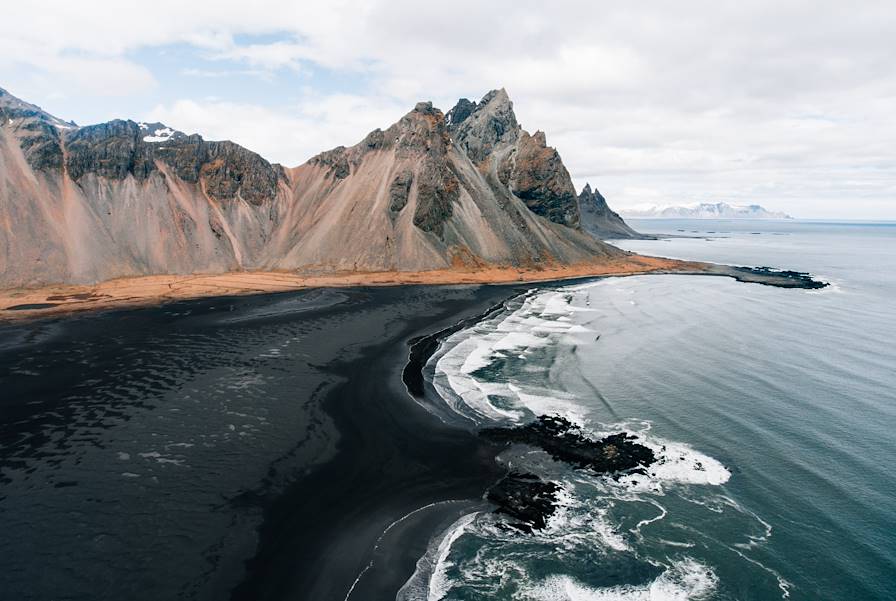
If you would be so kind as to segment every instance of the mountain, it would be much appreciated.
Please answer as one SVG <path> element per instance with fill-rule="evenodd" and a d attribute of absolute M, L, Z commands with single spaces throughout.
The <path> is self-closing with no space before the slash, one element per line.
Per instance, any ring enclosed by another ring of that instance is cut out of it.
<path fill-rule="evenodd" d="M 717 203 L 703 203 L 691 206 L 653 207 L 646 209 L 633 209 L 623 210 L 622 214 L 628 218 L 658 218 L 671 219 L 676 218 L 699 219 L 793 219 L 788 215 L 782 212 L 772 212 L 758 205 L 730 205 L 723 202 Z"/>
<path fill-rule="evenodd" d="M 286 270 L 306 272 L 468 270 L 495 266 L 533 268 L 611 260 L 626 254 L 593 238 L 581 229 L 578 202 L 569 174 L 541 131 L 531 135 L 519 126 L 505 90 L 490 91 L 479 103 L 463 99 L 446 115 L 428 103 L 421 103 L 389 128 L 374 130 L 355 146 L 331 149 L 294 168 L 283 168 L 230 141 L 207 141 L 160 124 L 119 120 L 83 127 L 56 118 L 0 89 L 0 247 L 0 288 L 59 283 L 89 283 L 124 276 L 160 274 L 219 273 L 241 270 Z"/>
<path fill-rule="evenodd" d="M 578 202 L 580 210 L 580 220 L 582 228 L 598 239 L 640 239 L 651 238 L 637 232 L 625 223 L 621 216 L 610 209 L 605 199 L 597 189 L 593 190 L 587 182 L 578 197 Z"/>

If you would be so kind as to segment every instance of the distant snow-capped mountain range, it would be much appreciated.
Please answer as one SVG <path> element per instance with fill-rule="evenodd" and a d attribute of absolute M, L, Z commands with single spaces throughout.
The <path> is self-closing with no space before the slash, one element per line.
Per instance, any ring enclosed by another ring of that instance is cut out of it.
<path fill-rule="evenodd" d="M 781 212 L 770 211 L 759 205 L 730 205 L 723 202 L 717 203 L 701 203 L 692 205 L 680 206 L 657 207 L 624 209 L 620 210 L 620 214 L 625 218 L 653 218 L 674 219 L 678 218 L 693 219 L 792 219 L 791 215 Z"/>

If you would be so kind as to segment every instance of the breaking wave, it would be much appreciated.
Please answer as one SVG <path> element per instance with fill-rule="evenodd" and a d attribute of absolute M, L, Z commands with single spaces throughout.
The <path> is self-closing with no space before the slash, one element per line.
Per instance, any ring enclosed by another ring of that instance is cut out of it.
<path fill-rule="evenodd" d="M 538 450 L 511 448 L 498 457 L 508 468 L 534 473 L 561 486 L 554 511 L 545 528 L 528 535 L 506 527 L 502 518 L 484 510 L 464 516 L 435 538 L 397 599 L 571 599 L 668 600 L 703 599 L 717 589 L 719 580 L 706 558 L 691 556 L 701 544 L 679 524 L 683 504 L 706 519 L 714 519 L 721 510 L 733 513 L 744 532 L 744 545 L 758 545 L 768 535 L 766 522 L 714 490 L 728 482 L 732 474 L 721 462 L 683 443 L 653 435 L 651 421 L 621 420 L 596 390 L 586 402 L 580 393 L 588 383 L 576 357 L 601 339 L 593 324 L 603 318 L 591 297 L 612 279 L 556 289 L 530 291 L 495 314 L 442 340 L 423 373 L 460 424 L 474 423 L 477 427 L 519 425 L 545 414 L 562 415 L 596 438 L 623 430 L 654 451 L 657 460 L 642 474 L 629 474 L 616 478 L 598 475 L 559 464 Z M 600 566 L 623 576 L 617 581 L 607 580 Z"/>

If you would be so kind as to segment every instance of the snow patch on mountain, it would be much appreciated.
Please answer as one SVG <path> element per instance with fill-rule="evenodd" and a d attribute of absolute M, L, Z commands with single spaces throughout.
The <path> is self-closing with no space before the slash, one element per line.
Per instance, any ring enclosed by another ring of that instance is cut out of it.
<path fill-rule="evenodd" d="M 144 134 L 143 141 L 156 143 L 165 142 L 185 136 L 183 133 L 173 129 L 160 123 L 151 123 L 139 122 L 138 125 Z"/>

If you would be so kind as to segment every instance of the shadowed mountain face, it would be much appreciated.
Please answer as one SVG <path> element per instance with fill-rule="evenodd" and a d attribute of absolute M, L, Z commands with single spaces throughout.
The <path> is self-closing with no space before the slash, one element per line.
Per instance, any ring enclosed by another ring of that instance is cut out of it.
<path fill-rule="evenodd" d="M 598 239 L 642 239 L 648 237 L 637 232 L 625 223 L 621 216 L 610 209 L 605 199 L 597 189 L 593 190 L 587 182 L 578 198 L 581 215 L 581 227 Z"/>
<path fill-rule="evenodd" d="M 446 115 L 424 102 L 387 129 L 373 131 L 357 145 L 323 152 L 297 168 L 283 168 L 230 141 L 216 142 L 179 132 L 160 124 L 117 120 L 84 128 L 63 121 L 0 90 L 0 246 L 0 287 L 89 282 L 134 275 L 226 272 L 243 269 L 280 269 L 310 271 L 409 271 L 496 266 L 533 267 L 599 260 L 620 255 L 621 251 L 598 242 L 581 230 L 578 200 L 567 171 L 541 131 L 531 136 L 517 124 L 510 100 L 502 89 L 488 93 L 479 103 L 462 100 Z"/>
<path fill-rule="evenodd" d="M 533 212 L 554 222 L 572 227 L 579 225 L 579 209 L 572 181 L 556 150 L 546 145 L 545 133 L 538 131 L 531 136 L 517 124 L 512 104 L 505 90 L 490 91 L 478 104 L 462 98 L 447 116 L 450 132 L 473 163 L 482 171 L 492 174 Z"/>

